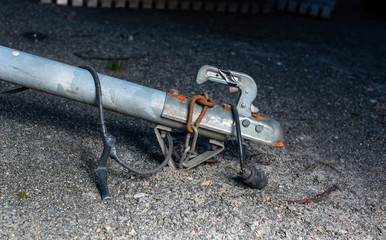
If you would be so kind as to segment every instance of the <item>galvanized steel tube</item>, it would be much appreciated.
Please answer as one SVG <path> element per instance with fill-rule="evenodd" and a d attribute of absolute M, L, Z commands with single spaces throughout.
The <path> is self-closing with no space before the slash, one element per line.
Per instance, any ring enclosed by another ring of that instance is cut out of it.
<path fill-rule="evenodd" d="M 0 46 L 0 79 L 16 84 L 48 93 L 89 104 L 95 105 L 96 100 L 96 93 L 94 81 L 90 73 L 83 69 L 40 57 L 5 47 Z M 100 79 L 103 95 L 103 103 L 105 108 L 111 110 L 150 121 L 162 124 L 161 115 L 164 104 L 166 93 L 161 91 L 111 77 L 102 74 L 98 74 Z"/>
<path fill-rule="evenodd" d="M 87 70 L 37 56 L 9 48 L 0 46 L 0 79 L 19 85 L 88 104 L 96 105 L 96 88 L 92 76 Z M 188 102 L 183 103 L 173 97 L 168 96 L 165 92 L 101 74 L 99 75 L 103 96 L 103 106 L 107 109 L 146 120 L 169 127 L 179 129 L 185 129 L 188 115 L 187 113 L 189 106 Z M 250 123 L 241 129 L 243 137 L 254 141 L 273 146 L 279 146 L 283 137 L 283 131 L 279 123 L 273 119 L 261 120 L 251 116 L 240 116 L 241 121 L 245 119 Z M 199 134 L 222 141 L 227 135 L 235 135 L 232 115 L 217 105 L 208 110 L 200 125 Z M 193 121 L 199 116 L 201 106 L 194 109 Z"/>
<path fill-rule="evenodd" d="M 96 88 L 92 76 L 87 70 L 37 56 L 2 46 L 0 46 L 0 79 L 8 82 L 62 97 L 92 105 L 96 105 Z M 104 108 L 127 115 L 136 117 L 173 128 L 180 129 L 186 128 L 185 124 L 172 120 L 161 117 L 167 93 L 158 90 L 101 74 L 98 74 L 101 84 L 103 96 L 103 104 Z M 199 134 L 212 138 L 220 140 L 224 139 L 225 135 L 214 132 L 201 129 Z"/>

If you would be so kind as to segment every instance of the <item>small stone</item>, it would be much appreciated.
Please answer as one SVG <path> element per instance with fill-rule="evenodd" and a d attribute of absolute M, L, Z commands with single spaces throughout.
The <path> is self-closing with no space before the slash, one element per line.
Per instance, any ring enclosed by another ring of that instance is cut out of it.
<path fill-rule="evenodd" d="M 211 182 L 209 179 L 208 181 L 206 181 L 200 184 L 203 186 L 208 186 L 212 183 Z"/>
<path fill-rule="evenodd" d="M 251 224 L 250 227 L 251 231 L 254 231 L 256 228 L 257 227 L 253 224 Z"/>
<path fill-rule="evenodd" d="M 146 196 L 149 194 L 143 193 L 138 193 L 133 196 L 135 200 L 136 199 L 138 199 Z"/>
<path fill-rule="evenodd" d="M 369 92 L 371 92 L 375 91 L 375 88 L 371 86 L 370 86 L 365 89 Z"/>
<path fill-rule="evenodd" d="M 124 194 L 126 195 L 123 197 L 128 198 L 131 196 L 129 194 Z"/>
<path fill-rule="evenodd" d="M 131 235 L 137 234 L 136 233 L 136 232 L 133 228 L 129 233 Z"/>
<path fill-rule="evenodd" d="M 102 230 L 99 228 L 98 229 L 97 228 L 95 232 L 98 233 Z"/>
<path fill-rule="evenodd" d="M 110 226 L 106 226 L 104 227 L 106 231 L 112 230 L 111 229 L 111 227 Z"/>

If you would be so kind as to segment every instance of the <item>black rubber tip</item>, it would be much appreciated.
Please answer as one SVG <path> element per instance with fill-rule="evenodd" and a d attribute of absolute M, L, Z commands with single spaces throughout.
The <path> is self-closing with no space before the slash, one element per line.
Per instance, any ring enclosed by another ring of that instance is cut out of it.
<path fill-rule="evenodd" d="M 107 172 L 106 168 L 98 168 L 99 183 L 100 187 L 102 200 L 110 200 L 111 198 L 111 196 L 108 189 L 107 178 Z"/>
<path fill-rule="evenodd" d="M 268 183 L 268 179 L 264 173 L 265 172 L 260 171 L 253 167 L 247 166 L 246 166 L 244 170 L 241 174 L 241 177 L 244 183 L 250 187 L 256 189 L 262 189 L 266 187 Z"/>

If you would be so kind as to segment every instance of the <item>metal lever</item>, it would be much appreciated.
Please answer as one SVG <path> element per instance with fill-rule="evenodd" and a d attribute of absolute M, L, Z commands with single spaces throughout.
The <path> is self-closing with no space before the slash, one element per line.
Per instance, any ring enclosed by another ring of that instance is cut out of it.
<path fill-rule="evenodd" d="M 255 99 L 257 95 L 257 87 L 255 82 L 250 76 L 243 73 L 236 72 L 227 70 L 222 70 L 214 66 L 204 65 L 199 70 L 196 79 L 197 84 L 201 84 L 207 81 L 215 82 L 227 85 L 231 87 L 237 87 L 241 93 L 237 103 L 237 109 L 240 114 L 247 116 L 251 116 L 252 113 L 256 113 L 260 110 L 255 106 L 252 103 Z"/>
<path fill-rule="evenodd" d="M 219 73 L 221 76 L 226 82 L 228 86 L 233 87 L 237 87 L 241 84 L 238 84 L 238 82 L 236 78 L 232 75 L 230 71 L 226 70 L 224 70 L 218 69 Z"/>

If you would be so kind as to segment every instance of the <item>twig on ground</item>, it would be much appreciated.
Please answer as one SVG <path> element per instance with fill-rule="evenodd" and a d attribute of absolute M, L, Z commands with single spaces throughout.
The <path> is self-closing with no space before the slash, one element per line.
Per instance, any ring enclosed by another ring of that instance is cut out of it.
<path fill-rule="evenodd" d="M 332 192 L 340 188 L 335 184 L 336 185 L 334 185 L 325 191 L 317 195 L 316 196 L 315 198 L 302 200 L 287 200 L 283 202 L 285 202 L 289 204 L 305 204 L 313 202 L 319 202 L 321 201 Z"/>
<path fill-rule="evenodd" d="M 327 166 L 334 170 L 338 173 L 341 173 L 341 171 L 336 168 L 333 164 L 326 162 L 323 160 L 319 160 L 318 163 L 322 165 Z"/>
<path fill-rule="evenodd" d="M 318 160 L 317 163 L 306 168 L 304 171 L 308 171 L 311 172 L 316 168 L 321 165 L 323 165 L 329 167 L 334 170 L 338 173 L 341 173 L 341 171 L 336 168 L 333 164 L 326 162 L 323 160 Z"/>
<path fill-rule="evenodd" d="M 313 165 L 312 165 L 309 167 L 304 170 L 306 171 L 312 172 L 310 171 L 312 171 L 321 164 L 315 164 Z"/>

